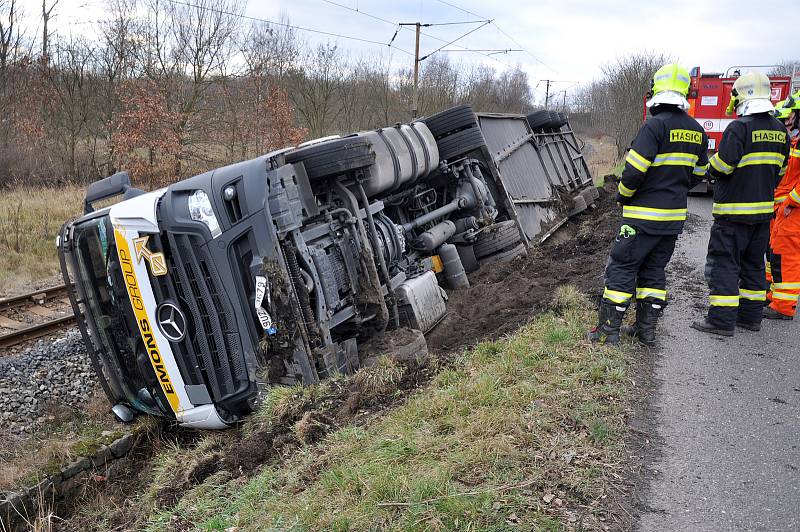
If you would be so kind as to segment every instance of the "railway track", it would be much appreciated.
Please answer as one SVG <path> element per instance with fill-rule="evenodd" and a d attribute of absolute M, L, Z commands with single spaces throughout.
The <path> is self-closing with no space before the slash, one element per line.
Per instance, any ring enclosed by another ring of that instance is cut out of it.
<path fill-rule="evenodd" d="M 61 330 L 74 323 L 74 319 L 67 295 L 67 286 L 60 285 L 0 300 L 0 346 L 1 350 L 32 339 L 38 338 Z"/>

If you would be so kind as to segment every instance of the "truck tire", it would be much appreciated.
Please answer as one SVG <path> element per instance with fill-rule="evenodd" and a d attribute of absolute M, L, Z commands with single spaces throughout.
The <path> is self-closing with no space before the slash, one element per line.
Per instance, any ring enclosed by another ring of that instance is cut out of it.
<path fill-rule="evenodd" d="M 362 137 L 345 137 L 309 146 L 287 153 L 285 159 L 287 163 L 303 163 L 310 181 L 346 173 L 367 167 L 373 164 L 375 160 L 375 154 L 370 143 Z"/>
<path fill-rule="evenodd" d="M 486 144 L 481 131 L 478 127 L 472 127 L 455 133 L 454 133 L 437 141 L 440 160 L 452 160 L 482 147 Z"/>
<path fill-rule="evenodd" d="M 527 249 L 523 242 L 514 247 L 479 260 L 481 268 L 485 267 L 489 265 L 501 262 L 507 262 L 513 260 L 514 258 L 527 255 Z"/>
<path fill-rule="evenodd" d="M 551 120 L 549 128 L 554 131 L 558 131 L 566 122 L 566 120 L 562 118 L 561 113 L 553 111 L 550 111 Z"/>
<path fill-rule="evenodd" d="M 458 131 L 478 126 L 476 117 L 470 105 L 461 105 L 422 119 L 421 120 L 428 128 L 437 140 Z"/>
<path fill-rule="evenodd" d="M 480 260 L 516 245 L 522 241 L 516 221 L 510 220 L 497 223 L 481 232 L 478 237 L 473 246 L 475 257 Z"/>
<path fill-rule="evenodd" d="M 537 131 L 544 129 L 546 129 L 551 121 L 550 112 L 543 110 L 539 110 L 541 111 L 536 111 L 527 115 L 526 118 L 532 130 Z"/>

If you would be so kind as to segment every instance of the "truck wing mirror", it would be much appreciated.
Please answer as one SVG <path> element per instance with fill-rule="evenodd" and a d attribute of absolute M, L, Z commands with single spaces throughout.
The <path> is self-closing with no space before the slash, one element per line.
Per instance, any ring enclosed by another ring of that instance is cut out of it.
<path fill-rule="evenodd" d="M 110 176 L 90 184 L 87 188 L 84 204 L 84 214 L 94 212 L 93 203 L 119 195 L 124 195 L 125 199 L 132 198 L 144 192 L 131 186 L 130 178 L 128 173 L 124 171 L 120 171 Z"/>

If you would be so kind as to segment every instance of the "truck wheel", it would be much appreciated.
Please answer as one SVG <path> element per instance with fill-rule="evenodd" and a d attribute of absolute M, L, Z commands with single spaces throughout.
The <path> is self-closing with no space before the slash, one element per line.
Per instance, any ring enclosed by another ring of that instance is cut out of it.
<path fill-rule="evenodd" d="M 507 262 L 513 260 L 514 258 L 527 255 L 527 251 L 526 247 L 523 243 L 522 243 L 510 249 L 489 256 L 478 261 L 482 269 L 485 266 L 501 262 Z"/>
<path fill-rule="evenodd" d="M 422 119 L 421 121 L 426 124 L 436 140 L 458 131 L 473 127 L 477 127 L 478 123 L 475 115 L 470 105 L 461 105 Z"/>
<path fill-rule="evenodd" d="M 301 148 L 286 154 L 285 159 L 287 163 L 303 163 L 310 180 L 314 180 L 342 174 L 367 167 L 373 164 L 375 160 L 375 155 L 370 142 L 361 137 L 346 137 Z"/>
<path fill-rule="evenodd" d="M 566 122 L 561 113 L 553 111 L 550 111 L 551 121 L 548 127 L 554 131 L 558 131 Z"/>
<path fill-rule="evenodd" d="M 521 238 L 516 221 L 509 220 L 497 223 L 481 232 L 478 237 L 473 246 L 475 257 L 480 260 L 508 248 L 520 243 Z"/>
<path fill-rule="evenodd" d="M 460 156 L 482 147 L 486 144 L 481 131 L 478 127 L 473 127 L 452 134 L 437 141 L 440 160 L 452 160 Z"/>
<path fill-rule="evenodd" d="M 551 120 L 550 113 L 544 110 L 539 110 L 541 111 L 536 111 L 527 115 L 526 118 L 532 130 L 537 131 L 542 129 L 546 129 Z"/>

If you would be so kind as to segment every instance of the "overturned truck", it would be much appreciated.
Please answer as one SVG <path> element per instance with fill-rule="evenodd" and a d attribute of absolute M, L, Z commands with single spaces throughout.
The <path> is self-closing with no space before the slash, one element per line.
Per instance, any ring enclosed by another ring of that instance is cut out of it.
<path fill-rule="evenodd" d="M 528 116 L 475 113 L 466 105 L 415 122 L 346 136 L 324 138 L 205 173 L 147 194 L 131 187 L 127 174 L 119 173 L 88 186 L 83 216 L 64 225 L 57 239 L 63 274 L 91 362 L 119 420 L 127 421 L 137 412 L 174 417 L 179 423 L 200 428 L 224 428 L 254 409 L 261 390 L 279 384 L 313 383 L 337 373 L 351 373 L 363 363 L 372 340 L 395 331 L 412 331 L 417 342 L 446 315 L 446 291 L 468 285 L 467 273 L 525 254 L 529 245 L 545 238 L 569 216 L 591 205 L 598 196 L 574 134 L 562 114 L 541 111 Z M 123 201 L 98 210 L 95 204 L 121 194 Z"/>

